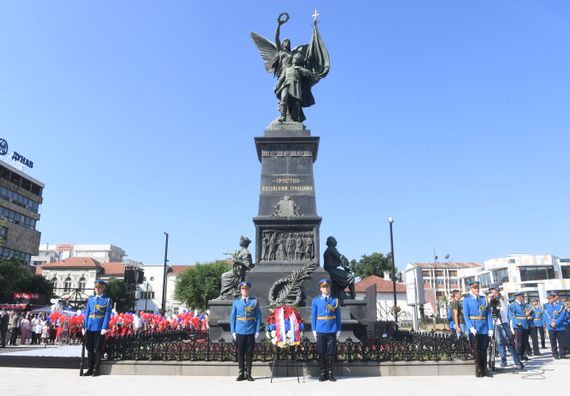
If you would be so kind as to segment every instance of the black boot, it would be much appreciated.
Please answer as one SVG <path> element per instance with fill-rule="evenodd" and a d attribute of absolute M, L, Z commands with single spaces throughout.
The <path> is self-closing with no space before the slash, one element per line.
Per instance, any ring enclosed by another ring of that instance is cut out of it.
<path fill-rule="evenodd" d="M 252 374 L 252 353 L 251 353 L 247 355 L 246 360 L 246 364 L 245 377 L 247 380 L 248 381 L 254 381 L 254 379 L 251 374 Z"/>
<path fill-rule="evenodd" d="M 482 376 L 485 377 L 493 377 L 493 375 L 490 371 L 488 365 L 487 354 L 486 354 L 482 357 L 481 368 Z"/>
<path fill-rule="evenodd" d="M 94 357 L 94 364 L 92 374 L 90 375 L 94 376 L 92 377 L 99 376 L 99 369 L 101 357 L 101 353 L 97 352 Z"/>
<path fill-rule="evenodd" d="M 336 378 L 334 376 L 334 363 L 335 357 L 333 356 L 329 356 L 327 360 L 327 364 L 328 368 L 327 373 L 328 371 L 328 377 L 329 381 L 334 382 L 336 381 Z"/>
<path fill-rule="evenodd" d="M 326 365 L 326 357 L 322 356 L 319 356 L 319 362 L 320 374 L 319 381 L 322 382 L 328 380 L 327 370 Z"/>
<path fill-rule="evenodd" d="M 238 361 L 239 373 L 237 379 L 236 377 L 236 381 L 241 381 L 245 380 L 244 369 L 244 358 L 242 354 L 238 352 Z"/>
<path fill-rule="evenodd" d="M 94 354 L 88 352 L 87 358 L 88 370 L 83 373 L 83 376 L 92 376 L 93 372 L 94 360 Z"/>

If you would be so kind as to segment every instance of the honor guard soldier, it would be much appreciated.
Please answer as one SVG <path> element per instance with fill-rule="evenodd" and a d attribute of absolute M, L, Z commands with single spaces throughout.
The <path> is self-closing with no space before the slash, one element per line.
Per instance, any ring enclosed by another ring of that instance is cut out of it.
<path fill-rule="evenodd" d="M 530 306 L 524 302 L 524 293 L 520 292 L 514 293 L 515 300 L 509 307 L 509 316 L 515 335 L 517 352 L 521 360 L 528 360 L 527 353 L 527 345 L 529 334 L 529 323 L 528 319 L 531 314 Z"/>
<path fill-rule="evenodd" d="M 549 292 L 547 297 L 548 301 L 544 308 L 544 319 L 549 335 L 551 346 L 552 354 L 555 359 L 566 358 L 565 353 L 565 344 L 564 340 L 565 326 L 564 327 L 565 315 L 564 306 L 562 302 L 558 301 L 558 293 L 553 291 Z"/>
<path fill-rule="evenodd" d="M 88 370 L 82 375 L 87 376 L 98 376 L 101 357 L 104 347 L 105 335 L 109 328 L 109 320 L 111 315 L 112 305 L 112 301 L 110 297 L 104 295 L 106 282 L 98 279 L 95 283 L 95 295 L 90 297 L 87 303 L 84 314 L 84 327 L 82 331 L 85 338 L 85 344 L 88 354 Z"/>
<path fill-rule="evenodd" d="M 493 325 L 491 309 L 487 299 L 483 296 L 479 296 L 479 282 L 475 281 L 470 284 L 470 293 L 464 298 L 463 305 L 463 311 L 465 322 L 465 326 L 469 333 L 469 342 L 472 349 L 476 367 L 476 377 L 493 377 L 489 371 L 487 365 L 487 350 L 489 342 L 489 337 L 493 336 Z"/>
<path fill-rule="evenodd" d="M 238 358 L 239 374 L 235 381 L 242 381 L 246 379 L 253 382 L 252 371 L 253 350 L 256 338 L 258 340 L 261 321 L 261 312 L 256 299 L 250 296 L 251 283 L 242 281 L 239 285 L 241 296 L 233 301 L 230 318 L 231 333 L 236 344 Z"/>
<path fill-rule="evenodd" d="M 319 355 L 320 376 L 318 381 L 326 381 L 324 380 L 336 381 L 334 374 L 334 362 L 336 358 L 336 342 L 341 332 L 341 310 L 338 298 L 335 298 L 330 295 L 330 281 L 327 279 L 321 279 L 319 283 L 321 295 L 313 298 L 311 309 L 311 322 L 313 333 L 317 342 L 317 347 Z"/>
<path fill-rule="evenodd" d="M 539 345 L 538 335 L 540 334 L 542 348 L 545 348 L 545 344 L 544 323 L 543 317 L 544 309 L 540 306 L 538 298 L 534 298 L 532 301 L 532 305 L 531 307 L 533 318 L 532 325 L 530 330 L 530 334 L 532 342 L 533 354 L 537 356 L 541 355 Z"/>
<path fill-rule="evenodd" d="M 570 357 L 570 303 L 569 303 L 567 298 L 562 298 L 562 302 L 564 306 L 565 314 L 565 319 L 564 323 L 565 329 L 565 335 L 564 339 L 565 351 L 564 355 L 567 357 Z"/>

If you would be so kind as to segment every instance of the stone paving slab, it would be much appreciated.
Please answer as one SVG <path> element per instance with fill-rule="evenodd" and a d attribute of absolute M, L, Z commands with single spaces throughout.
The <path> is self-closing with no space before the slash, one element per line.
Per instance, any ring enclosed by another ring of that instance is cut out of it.
<path fill-rule="evenodd" d="M 53 392 L 59 396 L 72 395 L 77 396 L 113 394 L 142 396 L 140 395 L 227 395 L 238 392 L 241 396 L 251 395 L 292 396 L 332 392 L 336 394 L 367 394 L 376 395 L 388 392 L 409 395 L 452 395 L 456 396 L 493 394 L 500 395 L 532 395 L 549 393 L 549 389 L 558 394 L 561 384 L 566 384 L 570 375 L 570 360 L 555 360 L 545 356 L 530 361 L 525 372 L 511 371 L 496 374 L 494 378 L 476 378 L 470 375 L 456 376 L 429 376 L 340 378 L 336 383 L 319 383 L 315 377 L 303 377 L 300 384 L 295 377 L 277 378 L 272 384 L 268 377 L 259 378 L 253 382 L 235 382 L 234 377 L 137 376 L 123 375 L 119 376 L 79 377 L 78 370 L 0 367 L 0 386 L 3 395 L 17 396 L 34 395 L 45 395 Z"/>
<path fill-rule="evenodd" d="M 33 347 L 27 346 L 21 346 L 1 349 L 0 356 L 26 356 L 49 357 L 81 357 L 81 345 L 69 345 L 55 346 L 51 345 L 45 348 L 42 346 Z"/>

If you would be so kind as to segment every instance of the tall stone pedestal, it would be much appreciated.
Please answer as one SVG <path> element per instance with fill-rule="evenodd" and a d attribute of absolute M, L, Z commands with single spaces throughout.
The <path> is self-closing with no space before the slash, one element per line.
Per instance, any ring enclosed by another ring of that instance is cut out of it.
<path fill-rule="evenodd" d="M 253 220 L 255 227 L 255 268 L 246 274 L 246 280 L 252 283 L 252 295 L 256 297 L 262 310 L 262 318 L 266 318 L 271 299 L 269 295 L 273 285 L 298 269 L 305 267 L 310 263 L 316 268 L 302 284 L 301 300 L 298 304 L 302 315 L 307 322 L 306 335 L 310 335 L 310 309 L 312 297 L 319 293 L 318 281 L 323 278 L 328 278 L 328 274 L 320 267 L 320 238 L 319 229 L 322 218 L 317 215 L 313 164 L 317 158 L 319 137 L 312 136 L 302 123 L 290 122 L 279 123 L 274 121 L 265 131 L 262 137 L 255 137 L 258 158 L 262 165 L 258 214 Z M 229 319 L 231 300 L 211 300 L 210 305 L 210 335 L 212 340 L 229 337 Z M 346 300 L 342 314 L 343 330 L 347 331 L 346 335 L 355 338 L 352 332 L 356 326 L 366 326 L 365 315 L 360 314 L 367 307 L 364 301 Z"/>

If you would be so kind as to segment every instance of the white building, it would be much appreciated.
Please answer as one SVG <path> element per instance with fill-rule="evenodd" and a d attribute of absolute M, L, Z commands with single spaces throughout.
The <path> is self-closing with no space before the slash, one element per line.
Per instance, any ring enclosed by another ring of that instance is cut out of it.
<path fill-rule="evenodd" d="M 511 295 L 519 291 L 524 292 L 527 299 L 538 298 L 545 303 L 547 291 L 558 291 L 562 297 L 570 297 L 570 259 L 549 255 L 511 254 L 505 257 L 491 259 L 484 261 L 484 266 L 478 269 L 469 269 L 461 270 L 460 274 L 463 291 L 467 291 L 469 282 L 476 280 L 480 282 L 482 290 L 488 288 L 491 284 L 496 283 L 502 286 L 504 291 Z"/>
<path fill-rule="evenodd" d="M 409 263 L 406 267 L 405 272 L 409 271 L 417 267 L 421 267 L 424 284 L 424 295 L 426 303 L 423 306 L 423 315 L 428 316 L 435 315 L 441 318 L 447 317 L 447 302 L 451 294 L 452 290 L 464 290 L 464 286 L 460 272 L 467 274 L 474 273 L 480 271 L 483 267 L 480 263 L 474 262 L 436 262 L 429 263 L 427 262 L 417 263 Z"/>
<path fill-rule="evenodd" d="M 361 299 L 365 298 L 365 291 L 371 286 L 376 285 L 376 296 L 377 320 L 386 321 L 393 321 L 394 317 L 393 308 L 394 304 L 393 283 L 389 278 L 389 275 L 385 275 L 384 279 L 374 274 L 363 279 L 359 282 L 355 284 L 355 288 L 357 299 Z M 411 321 L 412 307 L 408 306 L 406 296 L 406 290 L 404 282 L 396 282 L 396 299 L 397 305 L 400 310 L 398 314 L 398 321 Z"/>
<path fill-rule="evenodd" d="M 71 257 L 80 257 L 91 258 L 101 263 L 110 262 L 122 262 L 127 255 L 123 249 L 111 244 L 40 244 L 38 256 L 32 256 L 31 260 L 32 264 L 37 266 L 45 264 L 64 260 Z"/>
<path fill-rule="evenodd" d="M 156 265 L 144 265 L 142 268 L 144 272 L 144 279 L 142 284 L 138 285 L 136 293 L 137 302 L 135 307 L 136 311 L 159 312 L 162 307 L 162 299 L 164 272 L 164 264 L 158 264 Z M 187 265 L 173 265 L 167 267 L 167 282 L 166 305 L 166 311 L 170 310 L 175 311 L 185 306 L 174 298 L 175 285 L 177 276 L 183 271 L 191 267 Z"/>
<path fill-rule="evenodd" d="M 123 280 L 125 271 L 125 264 L 120 262 L 102 263 L 90 257 L 71 257 L 63 260 L 44 264 L 37 268 L 37 274 L 41 275 L 53 284 L 54 293 L 57 297 L 68 299 L 73 305 L 77 304 L 81 304 L 90 296 L 94 293 L 94 283 L 96 279 L 101 279 L 108 280 L 116 278 Z"/>

